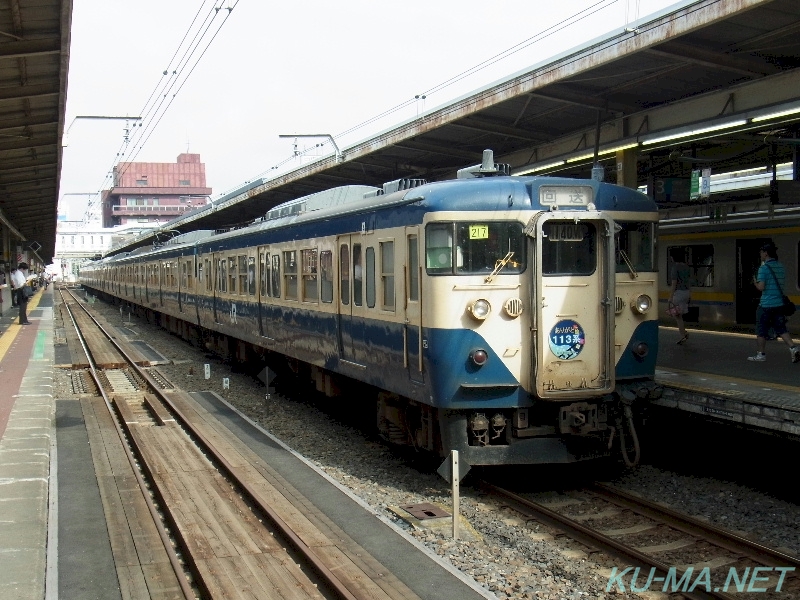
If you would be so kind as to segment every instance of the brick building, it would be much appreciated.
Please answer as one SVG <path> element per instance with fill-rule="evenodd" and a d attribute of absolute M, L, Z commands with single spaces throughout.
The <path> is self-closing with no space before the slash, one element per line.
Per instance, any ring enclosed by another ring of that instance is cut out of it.
<path fill-rule="evenodd" d="M 206 186 L 205 164 L 200 161 L 200 154 L 179 154 L 176 163 L 154 163 L 120 162 L 114 168 L 114 188 L 102 191 L 102 226 L 108 228 L 123 225 L 137 225 L 143 227 L 154 227 L 167 222 L 208 202 L 212 190 Z"/>

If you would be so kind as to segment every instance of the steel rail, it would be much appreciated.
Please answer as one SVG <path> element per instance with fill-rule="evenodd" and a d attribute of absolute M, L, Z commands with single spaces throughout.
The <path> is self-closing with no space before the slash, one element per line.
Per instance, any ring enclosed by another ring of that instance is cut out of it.
<path fill-rule="evenodd" d="M 118 436 L 125 451 L 126 457 L 131 467 L 157 530 L 181 589 L 185 600 L 195 600 L 197 595 L 186 577 L 185 569 L 181 564 L 169 535 L 164 528 L 160 515 L 151 498 L 146 484 L 137 465 L 136 460 L 125 438 L 110 400 L 105 391 L 96 370 L 96 364 L 88 348 L 84 337 L 69 305 L 65 302 L 65 306 L 78 336 L 79 341 L 89 362 L 90 373 L 102 397 L 111 416 Z M 63 302 L 64 296 L 63 287 L 59 289 Z M 75 295 L 68 290 L 69 294 L 76 300 Z"/>
<path fill-rule="evenodd" d="M 338 577 L 323 563 L 305 542 L 301 539 L 275 511 L 261 501 L 260 496 L 254 487 L 243 481 L 236 475 L 234 466 L 230 464 L 205 435 L 191 423 L 177 406 L 162 391 L 158 383 L 128 355 L 82 304 L 81 307 L 135 372 L 149 385 L 154 395 L 167 405 L 183 426 L 188 429 L 196 440 L 214 459 L 220 467 L 258 509 L 266 516 L 297 552 L 307 559 L 316 573 L 332 591 L 344 600 L 358 600 Z"/>
<path fill-rule="evenodd" d="M 712 544 L 736 553 L 746 553 L 750 558 L 772 567 L 795 567 L 793 575 L 797 576 L 800 569 L 800 559 L 748 539 L 692 517 L 616 488 L 602 483 L 595 483 L 587 489 L 607 501 L 646 517 L 663 522 L 673 528 L 698 538 L 698 531 L 704 539 Z"/>
<path fill-rule="evenodd" d="M 682 576 L 683 572 L 597 531 L 552 510 L 541 504 L 534 502 L 519 495 L 481 480 L 479 485 L 497 495 L 510 501 L 509 507 L 532 519 L 539 521 L 564 532 L 571 538 L 593 548 L 628 561 L 634 566 L 654 569 L 666 580 L 667 574 L 673 569 Z M 691 600 L 734 600 L 734 596 L 724 592 L 700 590 L 701 591 L 680 591 L 682 596 Z"/>

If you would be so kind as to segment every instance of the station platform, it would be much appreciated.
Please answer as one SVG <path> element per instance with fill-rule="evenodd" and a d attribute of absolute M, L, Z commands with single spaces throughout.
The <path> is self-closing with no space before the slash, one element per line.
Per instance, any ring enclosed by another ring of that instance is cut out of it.
<path fill-rule="evenodd" d="M 55 331 L 53 286 L 34 295 L 27 308 L 31 325 L 18 326 L 16 313 L 0 316 L 0 525 L 0 596 L 3 600 L 167 598 L 178 597 L 177 590 L 167 587 L 153 592 L 136 583 L 136 571 L 154 567 L 151 556 L 138 556 L 137 565 L 117 564 L 100 483 L 101 477 L 93 459 L 98 450 L 90 446 L 97 424 L 85 416 L 80 398 L 58 398 L 54 393 L 55 370 L 71 363 L 63 332 Z M 341 531 L 385 568 L 409 590 L 410 596 L 426 600 L 497 600 L 493 593 L 488 592 L 351 493 L 211 392 L 191 393 L 199 405 L 225 425 L 309 503 L 319 509 Z M 127 514 L 131 549 L 138 549 L 144 530 Z M 136 557 L 137 550 L 125 554 Z"/>

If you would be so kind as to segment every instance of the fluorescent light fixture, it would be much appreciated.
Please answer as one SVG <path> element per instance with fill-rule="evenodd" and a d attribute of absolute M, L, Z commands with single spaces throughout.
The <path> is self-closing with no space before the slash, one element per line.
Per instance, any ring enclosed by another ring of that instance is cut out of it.
<path fill-rule="evenodd" d="M 628 149 L 638 147 L 639 143 L 636 142 L 631 143 L 616 147 L 605 150 L 600 151 L 600 154 L 609 154 Z"/>
<path fill-rule="evenodd" d="M 576 156 L 567 158 L 566 161 L 567 163 L 576 162 L 588 159 L 594 157 L 594 152 L 589 152 L 591 153 L 587 153 L 580 155 Z"/>
<path fill-rule="evenodd" d="M 642 144 L 652 144 L 694 136 L 714 131 L 747 125 L 747 119 L 742 119 L 718 124 L 706 127 L 686 131 L 678 133 L 674 133 L 644 140 L 643 139 Z"/>
<path fill-rule="evenodd" d="M 793 108 L 760 116 L 754 117 L 750 120 L 753 122 L 757 122 L 772 119 L 795 114 L 800 112 L 800 107 Z"/>
<path fill-rule="evenodd" d="M 557 161 L 545 164 L 533 166 L 524 170 L 514 174 L 515 176 L 519 176 L 556 167 L 563 166 L 566 162 L 563 160 L 559 160 Z"/>

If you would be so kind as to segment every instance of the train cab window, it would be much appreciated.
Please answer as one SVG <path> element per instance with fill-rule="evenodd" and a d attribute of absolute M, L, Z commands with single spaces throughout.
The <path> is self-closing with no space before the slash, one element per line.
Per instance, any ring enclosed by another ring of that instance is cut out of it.
<path fill-rule="evenodd" d="M 302 297 L 303 301 L 307 301 L 316 302 L 318 298 L 318 283 L 317 260 L 317 253 L 316 249 L 307 249 L 301 251 L 302 285 Z"/>
<path fill-rule="evenodd" d="M 367 246 L 365 254 L 365 265 L 366 269 L 365 276 L 366 298 L 366 303 L 369 308 L 374 308 L 376 303 L 375 262 L 375 249 Z"/>
<path fill-rule="evenodd" d="M 615 251 L 616 273 L 629 273 L 631 268 L 636 272 L 655 271 L 655 224 L 650 222 L 626 222 L 620 221 L 616 223 L 619 227 L 615 235 Z"/>
<path fill-rule="evenodd" d="M 256 262 L 255 257 L 249 256 L 247 260 L 247 291 L 248 295 L 252 296 L 256 296 Z"/>
<path fill-rule="evenodd" d="M 341 303 L 344 305 L 350 305 L 350 272 L 349 247 L 343 244 L 340 248 L 340 260 L 339 271 L 340 277 Z"/>
<path fill-rule="evenodd" d="M 666 257 L 667 263 L 665 271 L 667 285 L 672 286 L 673 273 L 669 263 L 669 257 L 671 256 L 677 260 L 682 259 L 689 268 L 691 273 L 690 284 L 691 287 L 712 287 L 714 284 L 714 246 L 709 244 L 678 246 L 668 247 Z"/>
<path fill-rule="evenodd" d="M 285 292 L 285 298 L 296 300 L 298 299 L 298 294 L 297 275 L 298 269 L 296 251 L 284 251 L 284 270 Z"/>
<path fill-rule="evenodd" d="M 363 306 L 363 280 L 362 251 L 361 244 L 353 244 L 352 248 L 353 268 L 353 304 L 356 306 Z"/>
<path fill-rule="evenodd" d="M 515 222 L 459 222 L 457 223 L 437 223 L 429 225 L 426 229 L 426 269 L 429 274 L 457 274 L 464 275 L 489 273 L 495 269 L 502 260 L 507 259 L 502 269 L 503 274 L 519 274 L 525 269 L 525 240 L 522 224 Z"/>
<path fill-rule="evenodd" d="M 382 299 L 382 308 L 385 310 L 394 310 L 395 306 L 394 266 L 394 242 L 380 242 L 381 265 Z"/>
<path fill-rule="evenodd" d="M 240 295 L 246 295 L 248 292 L 248 257 L 241 254 L 238 258 L 238 277 L 239 283 L 238 290 Z"/>
<path fill-rule="evenodd" d="M 332 251 L 324 251 L 320 253 L 320 297 L 322 302 L 327 303 L 332 303 L 333 297 L 333 279 L 332 256 Z"/>
<path fill-rule="evenodd" d="M 553 220 L 545 223 L 543 229 L 544 237 L 542 241 L 542 270 L 544 275 L 549 276 L 576 275 L 590 275 L 596 270 L 596 260 L 597 234 L 596 227 L 590 223 L 576 223 L 572 221 L 561 221 Z"/>

